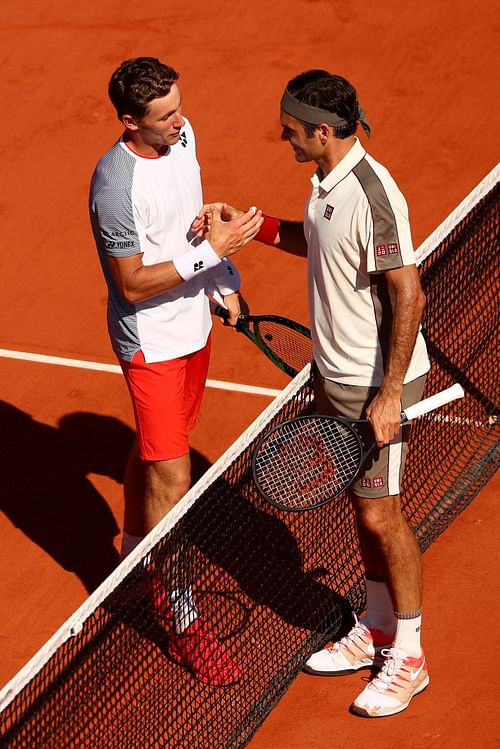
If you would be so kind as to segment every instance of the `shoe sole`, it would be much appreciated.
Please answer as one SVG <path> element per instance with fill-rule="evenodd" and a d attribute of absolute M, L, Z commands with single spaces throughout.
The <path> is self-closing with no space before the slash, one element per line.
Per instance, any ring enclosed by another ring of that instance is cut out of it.
<path fill-rule="evenodd" d="M 350 712 L 359 717 L 371 718 L 388 717 L 395 715 L 405 710 L 415 696 L 423 692 L 428 686 L 430 682 L 429 676 L 427 676 L 420 686 L 415 690 L 407 702 L 398 707 L 385 712 L 379 712 L 375 714 L 370 714 L 366 709 L 358 707 L 353 703 L 350 708 Z"/>
<path fill-rule="evenodd" d="M 353 668 L 334 671 L 317 670 L 305 664 L 302 670 L 310 675 L 334 677 L 353 674 L 365 669 L 374 669 L 378 670 L 382 667 L 384 659 L 382 656 L 375 657 L 374 661 Z"/>

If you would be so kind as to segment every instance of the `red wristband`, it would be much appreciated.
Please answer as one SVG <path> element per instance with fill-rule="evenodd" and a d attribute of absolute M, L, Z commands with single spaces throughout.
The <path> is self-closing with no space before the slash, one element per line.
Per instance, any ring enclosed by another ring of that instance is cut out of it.
<path fill-rule="evenodd" d="M 268 216 L 263 214 L 264 221 L 255 238 L 257 240 L 266 244 L 272 245 L 279 231 L 280 223 L 280 219 Z"/>

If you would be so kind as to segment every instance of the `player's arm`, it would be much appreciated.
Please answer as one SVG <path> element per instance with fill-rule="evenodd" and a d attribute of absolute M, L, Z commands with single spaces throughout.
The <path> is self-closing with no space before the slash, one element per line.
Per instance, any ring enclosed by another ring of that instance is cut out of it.
<path fill-rule="evenodd" d="M 304 227 L 303 222 L 296 222 L 285 220 L 280 220 L 279 225 L 278 232 L 273 242 L 273 245 L 291 254 L 304 257 L 307 257 L 307 244 L 304 233 Z M 264 217 L 264 226 L 266 221 L 266 217 Z"/>
<path fill-rule="evenodd" d="M 109 268 L 118 289 L 126 301 L 133 304 L 149 299 L 193 278 L 196 274 L 217 266 L 222 259 L 235 253 L 254 238 L 262 223 L 261 212 L 248 211 L 230 222 L 222 221 L 219 209 L 213 208 L 211 216 L 210 229 L 205 236 L 205 241 L 172 260 L 150 265 L 143 265 L 143 253 L 122 257 L 108 256 Z"/>
<path fill-rule="evenodd" d="M 386 271 L 385 276 L 395 300 L 393 320 L 386 370 L 383 382 L 378 393 L 366 410 L 374 431 L 378 446 L 389 443 L 400 430 L 401 395 L 405 376 L 413 353 L 425 303 L 425 296 L 420 283 L 419 273 L 415 265 L 410 265 Z"/>

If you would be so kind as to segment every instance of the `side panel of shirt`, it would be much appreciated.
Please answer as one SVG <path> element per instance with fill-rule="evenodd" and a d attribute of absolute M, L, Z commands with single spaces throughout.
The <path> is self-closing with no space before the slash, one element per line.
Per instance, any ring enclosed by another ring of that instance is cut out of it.
<path fill-rule="evenodd" d="M 93 176 L 90 189 L 90 219 L 101 265 L 108 289 L 108 305 L 107 312 L 108 328 L 113 348 L 117 355 L 129 361 L 140 347 L 135 305 L 127 303 L 119 292 L 110 271 L 107 256 L 119 257 L 141 253 L 141 242 L 135 222 L 132 200 L 132 188 L 136 160 L 117 143 L 100 159 Z"/>

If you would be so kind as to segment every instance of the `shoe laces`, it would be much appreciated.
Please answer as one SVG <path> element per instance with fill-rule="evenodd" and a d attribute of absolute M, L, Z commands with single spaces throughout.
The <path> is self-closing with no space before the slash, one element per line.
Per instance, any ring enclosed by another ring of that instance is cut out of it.
<path fill-rule="evenodd" d="M 380 671 L 370 683 L 370 686 L 381 692 L 386 691 L 391 685 L 394 677 L 401 669 L 407 656 L 405 652 L 397 648 L 381 649 L 381 654 L 385 659 L 382 667 Z"/>
<path fill-rule="evenodd" d="M 369 632 L 368 628 L 360 621 L 355 612 L 352 611 L 355 622 L 354 626 L 351 629 L 345 636 L 331 646 L 328 650 L 333 653 L 335 653 L 339 651 L 341 647 L 347 647 L 357 639 L 363 640 Z"/>

